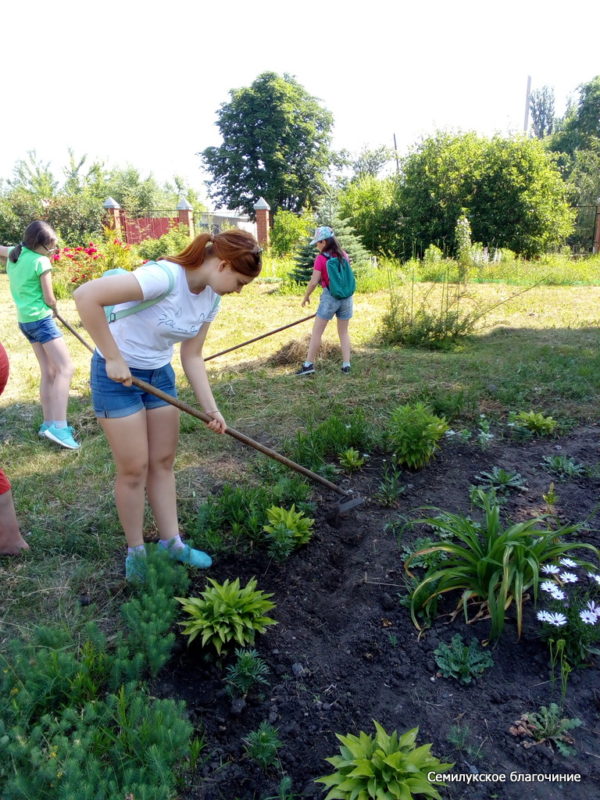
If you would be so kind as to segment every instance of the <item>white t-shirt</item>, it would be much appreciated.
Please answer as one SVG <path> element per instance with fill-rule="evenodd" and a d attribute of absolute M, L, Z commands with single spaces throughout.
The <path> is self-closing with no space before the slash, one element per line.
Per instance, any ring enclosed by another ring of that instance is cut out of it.
<path fill-rule="evenodd" d="M 110 330 L 128 366 L 141 369 L 158 369 L 171 361 L 174 344 L 193 337 L 197 334 L 204 323 L 210 322 L 216 317 L 221 297 L 208 285 L 200 294 L 192 294 L 187 283 L 185 269 L 178 264 L 161 259 L 160 263 L 168 268 L 174 276 L 173 289 L 164 299 L 153 305 L 136 313 L 110 323 Z M 152 263 L 137 268 L 133 272 L 141 287 L 144 300 L 156 298 L 169 289 L 169 279 L 163 268 Z M 137 304 L 139 300 L 115 305 L 115 311 Z"/>

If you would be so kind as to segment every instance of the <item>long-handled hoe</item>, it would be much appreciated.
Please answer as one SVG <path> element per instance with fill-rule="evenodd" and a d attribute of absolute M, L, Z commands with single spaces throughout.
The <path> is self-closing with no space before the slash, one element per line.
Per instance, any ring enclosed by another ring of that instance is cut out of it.
<path fill-rule="evenodd" d="M 242 433 L 228 426 L 226 433 L 246 445 L 251 447 L 284 465 L 335 492 L 347 499 L 338 504 L 329 516 L 337 517 L 345 514 L 365 502 L 363 497 L 352 497 L 340 487 L 320 475 L 293 461 Z M 213 418 L 201 411 L 151 385 L 144 381 L 132 376 L 132 384 L 148 393 L 156 396 L 186 413 L 206 423 L 210 423 Z M 90 352 L 94 352 L 88 342 L 64 319 L 57 313 L 56 317 Z"/>

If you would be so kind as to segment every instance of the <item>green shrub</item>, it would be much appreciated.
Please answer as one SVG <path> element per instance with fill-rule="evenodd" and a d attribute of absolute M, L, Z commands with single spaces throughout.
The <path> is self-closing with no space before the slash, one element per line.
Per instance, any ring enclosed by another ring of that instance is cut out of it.
<path fill-rule="evenodd" d="M 420 469 L 429 462 L 438 448 L 440 440 L 448 428 L 446 421 L 432 414 L 428 408 L 422 403 L 401 405 L 393 411 L 386 429 L 387 438 L 396 464 L 413 469 Z"/>
<path fill-rule="evenodd" d="M 361 455 L 359 451 L 354 448 L 348 448 L 339 455 L 339 460 L 340 464 L 346 471 L 351 472 L 357 471 L 363 467 L 366 461 L 365 457 Z"/>
<path fill-rule="evenodd" d="M 278 257 L 290 256 L 312 232 L 315 223 L 312 215 L 306 214 L 302 216 L 284 209 L 278 209 L 274 216 L 271 234 L 271 246 L 273 254 Z"/>
<path fill-rule="evenodd" d="M 501 493 L 506 493 L 512 490 L 526 490 L 526 485 L 520 473 L 506 470 L 496 466 L 489 471 L 485 471 L 475 476 L 475 480 L 478 481 L 478 486 L 487 489 L 493 489 L 496 494 Z"/>
<path fill-rule="evenodd" d="M 351 448 L 355 449 L 360 452 L 367 452 L 373 444 L 374 434 L 367 421 L 363 409 L 357 409 L 350 412 L 337 412 L 322 422 L 305 432 L 298 432 L 295 438 L 288 446 L 292 459 L 314 471 L 321 472 L 328 458 L 334 458 Z"/>
<path fill-rule="evenodd" d="M 143 241 L 137 246 L 137 250 L 142 259 L 149 260 L 155 260 L 166 257 L 170 255 L 176 255 L 187 247 L 191 240 L 187 226 L 181 225 L 177 225 L 164 235 L 157 239 L 150 238 Z"/>
<path fill-rule="evenodd" d="M 302 512 L 297 512 L 293 504 L 290 510 L 272 505 L 267 511 L 268 523 L 263 529 L 266 535 L 268 554 L 278 560 L 284 560 L 298 547 L 309 542 L 312 537 L 314 519 L 306 518 Z"/>
<path fill-rule="evenodd" d="M 481 614 L 487 612 L 491 619 L 491 639 L 499 637 L 503 629 L 506 610 L 514 603 L 517 615 L 517 632 L 521 635 L 523 599 L 530 588 L 537 599 L 541 566 L 557 559 L 574 548 L 586 548 L 597 554 L 596 548 L 592 544 L 563 542 L 560 537 L 577 530 L 577 526 L 565 526 L 556 530 L 545 529 L 543 518 L 534 518 L 502 529 L 498 504 L 486 497 L 484 501 L 485 519 L 481 525 L 462 515 L 445 512 L 440 516 L 418 520 L 418 522 L 436 525 L 452 537 L 414 554 L 440 551 L 448 553 L 448 558 L 438 569 L 428 573 L 415 589 L 411 598 L 411 614 L 414 624 L 418 629 L 417 612 L 423 612 L 427 617 L 435 611 L 438 598 L 453 590 L 462 592 L 456 610 L 462 606 L 467 620 L 468 616 L 467 603 L 479 605 Z M 405 570 L 412 576 L 409 570 L 411 559 L 405 561 Z"/>
<path fill-rule="evenodd" d="M 325 759 L 334 767 L 335 771 L 329 775 L 318 778 L 316 782 L 324 784 L 329 791 L 324 800 L 358 800 L 358 798 L 384 800 L 410 800 L 421 795 L 442 800 L 435 786 L 444 786 L 444 782 L 428 780 L 428 773 L 442 773 L 454 767 L 453 763 L 443 763 L 430 754 L 432 744 L 415 747 L 419 728 L 414 728 L 399 736 L 396 731 L 389 735 L 378 722 L 374 721 L 376 733 L 373 737 L 361 731 L 359 736 L 335 734 L 341 743 L 340 755 Z"/>
<path fill-rule="evenodd" d="M 545 456 L 542 461 L 542 465 L 559 479 L 563 480 L 567 478 L 580 477 L 584 475 L 586 471 L 585 466 L 569 456 L 560 455 Z"/>
<path fill-rule="evenodd" d="M 517 413 L 511 413 L 509 417 L 509 423 L 517 434 L 539 436 L 550 436 L 555 433 L 558 423 L 550 416 L 544 416 L 541 412 L 527 411 L 522 411 Z"/>
<path fill-rule="evenodd" d="M 482 649 L 477 639 L 472 637 L 470 644 L 466 645 L 459 634 L 455 634 L 449 644 L 441 643 L 434 651 L 436 663 L 444 677 L 453 677 L 460 683 L 467 685 L 475 678 L 482 674 L 485 670 L 493 665 L 493 658 L 490 652 Z"/>
<path fill-rule="evenodd" d="M 253 644 L 257 633 L 262 633 L 271 625 L 277 624 L 275 620 L 264 615 L 276 605 L 269 600 L 272 595 L 256 589 L 257 582 L 255 578 L 250 579 L 245 587 L 240 588 L 239 577 L 232 582 L 228 578 L 222 585 L 213 579 L 208 579 L 210 587 L 201 593 L 201 597 L 177 598 L 189 619 L 181 624 L 183 631 L 190 643 L 200 634 L 202 646 L 209 644 L 221 655 L 223 648 L 234 642 L 242 646 Z"/>

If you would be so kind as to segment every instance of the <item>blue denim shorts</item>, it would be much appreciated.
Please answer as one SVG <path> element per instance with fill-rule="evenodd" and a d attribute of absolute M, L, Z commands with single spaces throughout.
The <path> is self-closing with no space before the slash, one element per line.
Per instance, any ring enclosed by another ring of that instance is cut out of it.
<path fill-rule="evenodd" d="M 166 401 L 135 386 L 126 386 L 109 378 L 106 373 L 106 361 L 96 352 L 92 356 L 90 378 L 93 408 L 97 417 L 104 418 L 116 418 L 129 416 L 144 409 L 148 410 L 168 405 Z M 162 367 L 150 370 L 144 369 L 130 368 L 131 374 L 168 394 L 173 397 L 177 397 L 174 371 L 170 363 Z"/>
<path fill-rule="evenodd" d="M 335 314 L 339 320 L 349 320 L 353 314 L 353 296 L 341 300 L 333 297 L 327 288 L 323 288 L 318 309 L 315 316 L 325 320 L 331 320 Z"/>
<path fill-rule="evenodd" d="M 62 337 L 62 333 L 58 328 L 52 316 L 49 316 L 42 319 L 25 323 L 19 322 L 18 324 L 21 331 L 30 343 L 39 343 L 44 344 L 54 339 Z"/>

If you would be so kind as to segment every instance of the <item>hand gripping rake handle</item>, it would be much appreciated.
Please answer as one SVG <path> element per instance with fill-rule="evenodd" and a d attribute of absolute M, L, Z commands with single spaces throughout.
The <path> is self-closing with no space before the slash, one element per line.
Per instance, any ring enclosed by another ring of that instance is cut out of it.
<path fill-rule="evenodd" d="M 349 504 L 342 504 L 345 511 L 358 504 L 359 498 L 350 498 L 343 489 L 327 479 L 254 440 L 233 428 L 227 427 L 226 433 L 244 444 L 253 448 L 293 470 L 348 498 Z M 155 396 L 206 423 L 210 423 L 213 418 L 205 413 L 168 394 L 144 381 L 132 376 L 132 383 L 139 388 Z M 94 352 L 93 348 L 87 342 L 69 323 L 56 312 L 56 317 L 90 352 Z"/>

